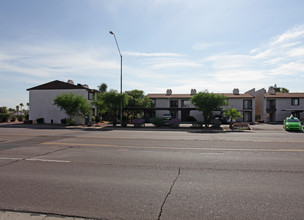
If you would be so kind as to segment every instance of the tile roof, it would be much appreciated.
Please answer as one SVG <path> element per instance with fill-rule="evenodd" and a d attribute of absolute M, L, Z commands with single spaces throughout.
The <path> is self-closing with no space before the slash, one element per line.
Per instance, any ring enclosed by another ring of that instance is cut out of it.
<path fill-rule="evenodd" d="M 32 90 L 48 90 L 65 89 L 84 89 L 88 90 L 92 92 L 97 92 L 97 90 L 93 90 L 88 88 L 83 85 L 79 84 L 76 85 L 57 80 L 55 80 L 50 82 L 49 82 L 38 86 L 27 89 L 27 91 Z"/>
<path fill-rule="evenodd" d="M 163 94 L 147 94 L 148 98 L 155 99 L 189 99 L 194 95 L 188 94 L 173 94 L 169 95 L 165 94 L 161 93 Z M 226 96 L 228 98 L 255 98 L 251 95 L 246 93 L 237 95 L 235 95 L 232 93 L 215 93 L 217 94 Z"/>
<path fill-rule="evenodd" d="M 272 95 L 268 93 L 266 93 L 265 96 L 267 98 L 304 98 L 304 93 L 277 93 L 273 95 Z"/>

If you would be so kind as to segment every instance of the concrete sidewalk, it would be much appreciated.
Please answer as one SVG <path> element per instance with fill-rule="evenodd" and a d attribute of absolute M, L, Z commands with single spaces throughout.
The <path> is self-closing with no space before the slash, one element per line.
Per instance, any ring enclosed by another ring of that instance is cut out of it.
<path fill-rule="evenodd" d="M 0 220 L 57 220 L 61 219 L 68 220 L 89 220 L 89 218 L 83 218 L 66 216 L 51 214 L 32 213 L 28 212 L 22 212 L 4 211 L 0 211 Z"/>

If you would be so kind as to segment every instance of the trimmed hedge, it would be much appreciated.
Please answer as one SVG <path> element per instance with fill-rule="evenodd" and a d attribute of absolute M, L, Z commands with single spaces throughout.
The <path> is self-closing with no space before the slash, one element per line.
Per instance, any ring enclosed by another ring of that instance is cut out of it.
<path fill-rule="evenodd" d="M 158 118 L 153 118 L 152 117 L 151 122 L 155 127 L 160 127 L 164 125 L 164 119 Z"/>
<path fill-rule="evenodd" d="M 8 121 L 10 118 L 10 114 L 6 113 L 0 113 L 0 123 L 4 122 L 8 122 Z"/>

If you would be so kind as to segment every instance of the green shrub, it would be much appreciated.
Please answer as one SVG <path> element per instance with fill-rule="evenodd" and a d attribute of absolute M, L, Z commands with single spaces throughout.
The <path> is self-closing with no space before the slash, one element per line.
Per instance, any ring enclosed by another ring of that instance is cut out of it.
<path fill-rule="evenodd" d="M 7 122 L 9 120 L 10 116 L 10 114 L 6 113 L 0 113 L 0 123 L 5 122 Z"/>
<path fill-rule="evenodd" d="M 99 123 L 101 121 L 101 117 L 97 115 L 95 118 L 96 123 Z"/>
<path fill-rule="evenodd" d="M 91 116 L 90 119 L 89 124 L 92 123 L 94 123 L 96 120 L 95 116 Z"/>
<path fill-rule="evenodd" d="M 164 125 L 164 119 L 158 118 L 153 118 L 152 117 L 151 122 L 155 127 L 160 127 Z"/>
<path fill-rule="evenodd" d="M 15 122 L 17 118 L 17 116 L 13 114 L 10 115 L 10 120 L 11 122 Z"/>
<path fill-rule="evenodd" d="M 67 125 L 75 125 L 76 122 L 74 118 L 68 118 L 66 122 Z"/>
<path fill-rule="evenodd" d="M 7 107 L 3 106 L 4 107 L 0 107 L 0 113 L 8 113 Z"/>
<path fill-rule="evenodd" d="M 187 119 L 188 122 L 193 122 L 197 121 L 195 117 L 193 116 L 189 116 Z"/>
<path fill-rule="evenodd" d="M 20 122 L 24 120 L 25 116 L 23 115 L 18 115 L 17 118 L 18 121 Z"/>
<path fill-rule="evenodd" d="M 36 120 L 37 124 L 43 124 L 44 122 L 44 118 L 37 118 Z"/>
<path fill-rule="evenodd" d="M 216 128 L 220 128 L 220 127 L 222 123 L 220 120 L 216 119 L 212 119 L 211 121 L 212 127 Z"/>
<path fill-rule="evenodd" d="M 63 118 L 62 120 L 61 118 L 61 123 L 65 125 L 67 122 L 67 118 Z"/>

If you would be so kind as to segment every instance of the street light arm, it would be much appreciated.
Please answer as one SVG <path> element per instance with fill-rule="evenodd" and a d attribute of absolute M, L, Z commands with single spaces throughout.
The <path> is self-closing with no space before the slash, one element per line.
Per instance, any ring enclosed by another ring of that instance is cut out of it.
<path fill-rule="evenodd" d="M 110 31 L 108 32 L 113 35 L 118 49 L 118 51 L 121 57 L 122 57 L 122 56 L 118 43 L 114 32 Z"/>

